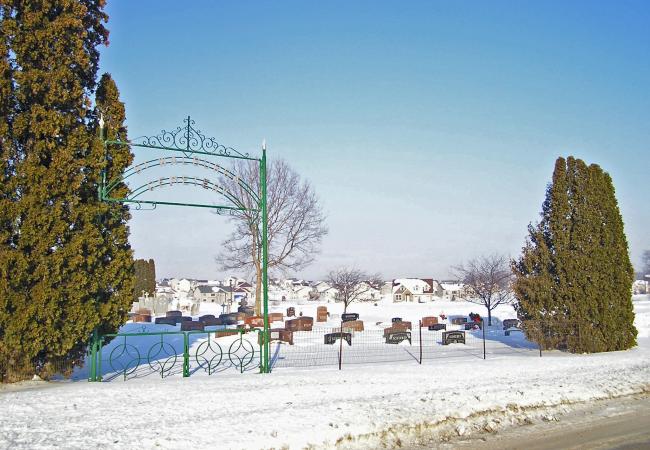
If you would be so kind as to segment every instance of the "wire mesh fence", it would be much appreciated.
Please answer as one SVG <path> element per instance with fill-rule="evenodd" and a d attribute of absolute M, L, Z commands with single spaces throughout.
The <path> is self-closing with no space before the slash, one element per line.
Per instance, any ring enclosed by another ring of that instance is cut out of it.
<path fill-rule="evenodd" d="M 522 328 L 513 326 L 506 328 L 500 323 L 492 327 L 484 326 L 484 322 L 470 322 L 429 326 L 409 322 L 407 326 L 396 329 L 394 323 L 380 329 L 360 330 L 356 331 L 345 327 L 316 327 L 309 331 L 293 331 L 292 342 L 272 342 L 271 351 L 271 364 L 273 369 L 296 367 L 327 366 L 344 366 L 353 364 L 394 363 L 417 363 L 444 358 L 474 358 L 485 359 L 491 356 L 514 354 L 529 356 L 539 356 L 539 345 L 527 339 Z"/>

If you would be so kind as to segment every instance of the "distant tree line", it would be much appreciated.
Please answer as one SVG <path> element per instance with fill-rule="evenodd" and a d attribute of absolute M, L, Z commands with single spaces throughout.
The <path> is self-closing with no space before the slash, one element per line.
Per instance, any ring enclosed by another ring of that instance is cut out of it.
<path fill-rule="evenodd" d="M 156 281 L 155 263 L 153 259 L 146 260 L 142 259 L 137 259 L 134 263 L 135 285 L 133 295 L 133 300 L 137 301 L 145 292 L 151 296 L 155 295 Z"/>

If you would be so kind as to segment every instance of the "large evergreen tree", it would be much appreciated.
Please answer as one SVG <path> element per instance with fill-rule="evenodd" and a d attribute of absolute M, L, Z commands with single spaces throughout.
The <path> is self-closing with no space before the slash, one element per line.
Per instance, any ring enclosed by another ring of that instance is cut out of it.
<path fill-rule="evenodd" d="M 96 269 L 96 274 L 102 281 L 99 287 L 98 300 L 101 306 L 99 330 L 103 332 L 113 332 L 125 321 L 131 306 L 134 281 L 133 254 L 128 240 L 129 230 L 127 223 L 130 218 L 129 208 L 124 204 L 100 203 L 97 217 L 102 239 L 96 251 L 100 259 L 100 265 Z M 112 140 L 128 141 L 127 130 L 124 123 L 126 119 L 124 104 L 120 100 L 118 88 L 109 74 L 102 74 L 96 93 L 96 104 L 95 119 L 101 117 L 104 122 L 103 137 Z M 100 166 L 91 172 L 96 176 L 94 180 L 88 184 L 87 200 L 91 203 L 96 201 L 97 183 L 100 177 L 105 177 L 107 182 L 120 177 L 134 159 L 129 147 L 121 145 L 110 145 L 105 149 L 96 141 L 94 148 L 97 153 L 91 161 L 105 161 L 104 166 Z M 123 183 L 119 183 L 113 188 L 117 196 L 124 197 L 128 196 L 128 187 Z"/>
<path fill-rule="evenodd" d="M 113 330 L 125 319 L 125 292 L 129 298 L 131 284 L 129 270 L 131 255 L 127 240 L 126 213 L 124 209 L 100 204 L 97 197 L 103 149 L 96 135 L 96 122 L 91 105 L 95 89 L 99 55 L 97 47 L 107 41 L 103 0 L 57 0 L 17 1 L 2 3 L 2 42 L 0 49 L 0 88 L 2 92 L 0 130 L 2 179 L 0 233 L 0 365 L 48 375 L 56 366 L 80 363 L 83 357 L 88 339 L 93 329 Z M 111 116 L 120 107 L 111 100 L 105 100 L 106 115 Z M 116 130 L 122 126 L 124 108 L 109 129 Z M 127 158 L 110 169 L 118 172 Z"/>
<path fill-rule="evenodd" d="M 587 165 L 581 160 L 571 157 L 557 159 L 552 181 L 547 190 L 539 224 L 529 226 L 529 235 L 521 257 L 512 264 L 516 279 L 513 287 L 517 298 L 520 319 L 542 321 L 547 338 L 565 335 L 566 339 L 551 339 L 552 345 L 561 343 L 573 351 L 597 352 L 626 349 L 635 345 L 636 333 L 630 287 L 633 279 L 633 269 L 629 258 L 627 242 L 611 178 L 597 164 Z"/>

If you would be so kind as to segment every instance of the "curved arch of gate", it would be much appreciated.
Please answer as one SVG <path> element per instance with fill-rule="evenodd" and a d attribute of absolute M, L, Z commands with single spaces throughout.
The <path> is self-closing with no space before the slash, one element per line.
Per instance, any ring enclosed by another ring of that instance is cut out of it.
<path fill-rule="evenodd" d="M 204 158 L 183 156 L 167 156 L 146 161 L 130 167 L 124 172 L 123 176 L 115 178 L 108 182 L 102 190 L 102 197 L 106 199 L 110 199 L 110 194 L 120 183 L 124 183 L 129 178 L 156 167 L 175 166 L 190 166 L 203 168 L 230 179 L 234 181 L 245 193 L 251 197 L 256 204 L 260 204 L 260 198 L 253 188 L 234 173 L 221 165 L 215 163 Z M 187 179 L 192 177 L 180 176 L 170 177 L 174 184 L 176 179 Z M 228 197 L 226 194 L 215 189 L 215 191 L 220 193 Z M 183 182 L 182 184 L 195 184 L 197 183 Z M 215 186 L 217 183 L 212 182 Z"/>
<path fill-rule="evenodd" d="M 176 185 L 183 185 L 196 186 L 219 193 L 231 202 L 233 208 L 241 210 L 248 210 L 235 195 L 219 184 L 209 179 L 189 176 L 171 176 L 169 177 L 161 177 L 157 179 L 149 181 L 131 190 L 130 195 L 121 200 L 135 203 L 139 203 L 138 198 L 144 193 Z M 219 206 L 223 208 L 228 208 L 231 206 Z"/>

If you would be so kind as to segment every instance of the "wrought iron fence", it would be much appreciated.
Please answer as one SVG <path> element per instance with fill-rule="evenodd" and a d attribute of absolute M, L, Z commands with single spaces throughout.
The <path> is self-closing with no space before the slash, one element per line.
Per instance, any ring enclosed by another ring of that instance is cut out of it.
<path fill-rule="evenodd" d="M 210 375 L 231 369 L 241 372 L 260 370 L 261 340 L 256 336 L 260 330 L 226 329 L 207 331 L 170 331 L 109 334 L 95 337 L 91 344 L 89 381 L 111 380 L 120 377 L 125 380 L 147 376 L 154 374 L 163 378 L 175 375 L 190 376 L 198 372 L 204 372 Z"/>

